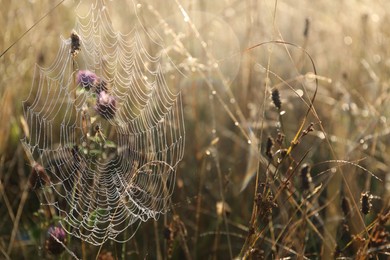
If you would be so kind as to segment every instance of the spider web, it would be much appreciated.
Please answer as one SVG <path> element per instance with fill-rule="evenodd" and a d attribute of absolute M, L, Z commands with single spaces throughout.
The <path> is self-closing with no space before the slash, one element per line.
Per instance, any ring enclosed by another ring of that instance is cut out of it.
<path fill-rule="evenodd" d="M 180 92 L 169 88 L 164 76 L 163 66 L 164 52 L 162 46 L 152 40 L 142 26 L 126 34 L 115 31 L 103 1 L 97 0 L 96 4 L 92 5 L 86 16 L 77 16 L 74 32 L 70 39 L 61 38 L 61 44 L 57 56 L 52 64 L 47 69 L 36 65 L 31 91 L 27 99 L 23 102 L 25 118 L 28 124 L 29 135 L 24 138 L 22 142 L 36 170 L 38 164 L 43 165 L 48 181 L 39 174 L 38 182 L 41 189 L 40 197 L 42 204 L 55 208 L 64 229 L 71 234 L 94 245 L 100 245 L 109 239 L 121 242 L 129 240 L 135 233 L 140 224 L 151 218 L 155 219 L 167 210 L 174 185 L 176 168 L 183 156 L 184 142 L 184 124 Z"/>

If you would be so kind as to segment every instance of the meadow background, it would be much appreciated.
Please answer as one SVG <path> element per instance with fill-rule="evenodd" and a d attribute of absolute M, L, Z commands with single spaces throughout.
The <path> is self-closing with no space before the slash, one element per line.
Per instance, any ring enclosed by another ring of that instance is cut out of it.
<path fill-rule="evenodd" d="M 67 244 L 68 249 L 80 258 L 121 259 L 203 259 L 230 259 L 238 256 L 254 259 L 329 259 L 333 258 L 348 259 L 386 259 L 389 254 L 389 232 L 390 160 L 389 152 L 390 76 L 390 2 L 385 0 L 371 1 L 346 0 L 342 1 L 280 1 L 256 0 L 236 1 L 171 0 L 141 2 L 146 11 L 140 15 L 144 26 L 158 31 L 166 47 L 175 47 L 175 39 L 165 32 L 161 22 L 165 21 L 170 29 L 181 36 L 182 50 L 188 51 L 196 61 L 173 55 L 172 60 L 186 73 L 173 84 L 182 92 L 186 137 L 184 157 L 177 170 L 176 185 L 170 210 L 156 222 L 150 221 L 143 223 L 133 239 L 124 245 L 108 242 L 99 249 L 72 238 Z M 51 223 L 46 219 L 37 196 L 27 185 L 31 169 L 20 142 L 24 135 L 22 102 L 29 95 L 35 64 L 49 66 L 57 53 L 61 36 L 68 38 L 74 25 L 77 1 L 68 0 L 57 7 L 0 58 L 0 259 L 59 259 L 45 250 L 46 231 Z M 55 5 L 56 1 L 2 1 L 0 20 L 0 52 L 4 51 Z M 107 1 L 114 27 L 123 32 L 131 30 L 135 24 L 134 9 L 132 1 Z M 363 192 L 369 192 L 372 206 L 367 214 L 362 214 L 360 199 Z M 312 183 L 305 189 L 301 169 L 304 164 L 310 165 Z M 267 137 L 278 138 L 278 134 L 284 135 L 284 140 L 267 150 Z M 271 94 L 277 88 L 282 103 L 279 111 L 272 100 Z M 188 12 L 191 22 L 185 23 L 180 6 Z M 86 10 L 91 3 L 84 0 L 79 10 Z M 65 260 L 73 257 L 66 250 L 60 257 Z M 273 159 L 271 164 L 266 152 L 272 151 Z M 288 149 L 292 150 L 285 159 L 281 157 Z M 308 113 L 310 101 L 315 93 L 313 105 Z M 307 53 L 314 62 L 314 69 Z"/>

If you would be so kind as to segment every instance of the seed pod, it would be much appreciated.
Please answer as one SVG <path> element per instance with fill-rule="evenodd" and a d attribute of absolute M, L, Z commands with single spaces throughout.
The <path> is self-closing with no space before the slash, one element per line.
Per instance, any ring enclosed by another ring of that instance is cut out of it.
<path fill-rule="evenodd" d="M 306 18 L 305 21 L 304 33 L 303 34 L 305 38 L 307 38 L 309 34 L 310 24 L 310 19 L 308 18 Z"/>
<path fill-rule="evenodd" d="M 62 253 L 65 249 L 64 246 L 66 243 L 66 233 L 64 229 L 60 226 L 51 226 L 48 230 L 45 245 L 47 251 L 54 255 L 58 255 Z"/>
<path fill-rule="evenodd" d="M 31 190 L 35 190 L 47 185 L 49 185 L 50 181 L 50 179 L 45 170 L 43 166 L 37 163 L 33 163 L 33 168 L 29 178 L 29 185 Z"/>
<path fill-rule="evenodd" d="M 272 160 L 273 156 L 272 152 L 272 148 L 274 145 L 274 141 L 272 137 L 268 137 L 266 145 L 266 151 L 265 153 L 267 157 L 271 160 Z"/>
<path fill-rule="evenodd" d="M 272 100 L 273 103 L 278 110 L 282 109 L 281 108 L 282 102 L 281 104 L 280 95 L 278 89 L 274 89 L 272 92 L 271 96 Z"/>
<path fill-rule="evenodd" d="M 301 170 L 301 187 L 303 191 L 310 190 L 310 185 L 311 187 L 312 180 L 310 172 L 311 168 L 308 164 L 304 164 Z"/>
<path fill-rule="evenodd" d="M 360 197 L 361 206 L 361 210 L 363 214 L 367 215 L 370 211 L 372 206 L 371 201 L 373 197 L 368 193 L 370 192 L 363 192 L 365 193 L 361 193 L 361 199 Z"/>
<path fill-rule="evenodd" d="M 351 211 L 350 208 L 350 203 L 348 198 L 347 197 L 343 197 L 341 202 L 341 206 L 343 213 L 345 217 L 349 215 Z"/>
<path fill-rule="evenodd" d="M 96 103 L 95 109 L 102 117 L 106 119 L 110 119 L 114 117 L 116 112 L 116 102 L 115 97 L 103 91 L 99 93 Z"/>
<path fill-rule="evenodd" d="M 71 55 L 74 57 L 78 56 L 77 55 L 81 50 L 80 38 L 76 32 L 74 30 L 71 34 Z"/>

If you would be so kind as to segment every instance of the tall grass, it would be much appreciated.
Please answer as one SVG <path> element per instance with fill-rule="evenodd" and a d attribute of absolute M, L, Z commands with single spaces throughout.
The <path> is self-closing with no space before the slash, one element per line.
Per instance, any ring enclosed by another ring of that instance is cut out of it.
<path fill-rule="evenodd" d="M 184 73 L 183 77 L 172 80 L 182 91 L 187 139 L 184 160 L 180 163 L 171 209 L 155 223 L 150 221 L 142 225 L 132 240 L 123 245 L 109 242 L 99 249 L 72 238 L 61 258 L 68 259 L 75 255 L 80 258 L 111 257 L 121 259 L 184 259 L 227 259 L 237 257 L 256 259 L 329 259 L 337 257 L 351 259 L 386 259 L 389 254 L 389 147 L 389 99 L 390 43 L 388 1 L 293 1 L 183 1 L 177 0 L 168 5 L 159 0 L 144 4 L 140 17 L 146 28 L 157 30 L 172 59 Z M 46 233 L 50 223 L 48 209 L 40 207 L 38 196 L 27 187 L 31 170 L 20 143 L 25 131 L 21 101 L 29 94 L 35 62 L 46 67 L 53 60 L 59 46 L 59 35 L 69 36 L 74 22 L 74 9 L 77 3 L 65 1 L 0 58 L 0 123 L 0 215 L 0 258 L 13 259 L 56 258 L 45 250 Z M 4 50 L 56 4 L 51 1 L 2 1 L 0 51 Z M 108 2 L 114 25 L 123 32 L 132 28 L 126 17 L 131 14 L 132 6 L 129 2 Z M 185 13 L 191 19 L 184 23 Z M 281 103 L 274 105 L 278 95 Z"/>

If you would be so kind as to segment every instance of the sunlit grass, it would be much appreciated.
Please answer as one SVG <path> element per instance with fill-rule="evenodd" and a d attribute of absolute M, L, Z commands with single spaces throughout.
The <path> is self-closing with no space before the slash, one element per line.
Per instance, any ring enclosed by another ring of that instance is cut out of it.
<path fill-rule="evenodd" d="M 178 1 L 167 4 L 157 1 L 142 3 L 140 17 L 149 33 L 163 44 L 182 76 L 168 81 L 182 90 L 186 137 L 185 155 L 179 166 L 170 211 L 155 223 L 148 221 L 142 225 L 132 240 L 123 245 L 109 242 L 98 249 L 76 239 L 68 239 L 63 258 L 94 258 L 100 253 L 126 259 L 204 258 L 225 259 L 238 256 L 244 257 L 328 259 L 342 256 L 363 260 L 369 255 L 385 260 L 389 250 L 389 242 L 385 236 L 389 229 L 389 157 L 388 140 L 390 48 L 389 15 L 390 5 L 385 1 L 365 3 L 358 1 L 329 2 L 325 1 L 234 1 Z M 23 118 L 22 102 L 30 91 L 35 65 L 49 66 L 58 51 L 60 35 L 68 37 L 74 24 L 74 9 L 78 3 L 65 1 L 0 58 L 0 123 L 0 212 L 3 217 L 0 223 L 0 258 L 56 258 L 45 250 L 46 233 L 52 221 L 52 210 L 40 206 L 39 195 L 27 188 L 32 166 L 25 157 L 20 141 L 26 133 Z M 7 1 L 2 3 L 0 52 L 4 50 L 56 4 L 51 1 Z M 128 1 L 119 3 L 107 2 L 115 27 L 124 32 L 131 29 L 134 16 L 134 5 Z M 361 195 L 364 191 L 370 193 L 372 206 L 367 214 L 362 214 Z M 310 165 L 311 183 L 302 187 L 303 165 Z M 277 88 L 280 98 L 280 110 L 271 99 Z M 267 140 L 270 136 L 275 142 L 267 148 Z M 87 4 L 79 7 L 80 12 L 87 10 Z"/>

